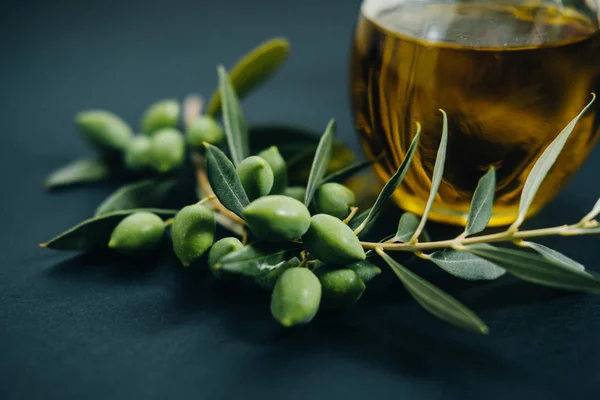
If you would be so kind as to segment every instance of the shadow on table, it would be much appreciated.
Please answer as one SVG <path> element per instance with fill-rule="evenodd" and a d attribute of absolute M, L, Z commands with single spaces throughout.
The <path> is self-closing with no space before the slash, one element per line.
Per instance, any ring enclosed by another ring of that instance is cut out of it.
<path fill-rule="evenodd" d="M 110 252 L 73 257 L 46 272 L 51 279 L 83 281 L 100 285 L 124 284 L 139 285 L 147 281 L 165 286 L 166 295 L 150 308 L 147 303 L 127 311 L 132 314 L 153 313 L 149 317 L 126 321 L 121 328 L 137 330 L 146 335 L 188 325 L 190 329 L 208 322 L 225 335 L 250 344 L 261 351 L 252 353 L 263 374 L 275 379 L 285 373 L 287 363 L 310 363 L 327 358 L 350 359 L 354 362 L 405 376 L 443 376 L 460 382 L 469 379 L 469 370 L 509 376 L 522 374 L 518 366 L 507 360 L 496 346 L 494 336 L 484 337 L 452 327 L 439 321 L 418 306 L 390 271 L 383 267 L 384 273 L 372 282 L 360 302 L 348 309 L 337 313 L 321 313 L 311 324 L 291 329 L 282 329 L 272 318 L 269 310 L 270 294 L 248 280 L 217 281 L 203 264 L 196 268 L 182 268 L 172 253 L 153 254 L 141 260 L 116 256 Z M 409 265 L 421 275 L 454 295 L 489 321 L 493 333 L 496 327 L 494 317 L 499 319 L 511 309 L 560 298 L 567 294 L 528 284 L 509 277 L 486 283 L 475 283 L 449 277 L 429 264 L 419 260 Z M 436 237 L 452 236 L 454 228 L 434 227 Z M 259 372 L 243 370 L 235 373 L 254 374 Z M 251 362 L 234 368 L 246 368 Z"/>
<path fill-rule="evenodd" d="M 71 258 L 65 260 L 46 270 L 46 275 L 52 279 L 85 282 L 93 283 L 98 285 L 129 284 L 136 284 L 148 279 L 152 279 L 156 274 L 161 273 L 160 261 L 164 257 L 158 252 L 154 252 L 142 258 L 129 257 L 120 255 L 107 251 L 77 255 Z"/>
<path fill-rule="evenodd" d="M 269 310 L 270 294 L 263 291 L 250 282 L 212 282 L 210 275 L 199 271 L 183 271 L 179 277 L 180 290 L 173 292 L 173 304 L 168 305 L 169 313 L 161 323 L 181 324 L 183 319 L 192 324 L 202 324 L 209 320 L 211 324 L 217 324 L 226 334 L 259 347 L 262 351 L 255 361 L 244 365 L 260 365 L 261 373 L 275 380 L 279 374 L 286 374 L 286 364 L 307 362 L 314 366 L 316 360 L 333 357 L 346 359 L 406 376 L 422 376 L 441 375 L 451 377 L 457 372 L 457 379 L 467 379 L 466 371 L 486 371 L 491 374 L 520 374 L 512 362 L 509 368 L 501 352 L 494 348 L 494 336 L 484 337 L 452 327 L 431 316 L 413 300 L 391 272 L 382 274 L 368 289 L 361 301 L 349 309 L 335 313 L 321 313 L 310 324 L 290 329 L 281 328 L 272 318 Z M 502 312 L 502 308 L 529 306 L 537 302 L 546 302 L 566 294 L 527 284 L 511 278 L 487 284 L 466 282 L 432 273 L 431 279 L 479 312 Z M 253 374 L 252 370 L 236 372 Z M 460 372 L 454 370 L 458 364 Z"/>

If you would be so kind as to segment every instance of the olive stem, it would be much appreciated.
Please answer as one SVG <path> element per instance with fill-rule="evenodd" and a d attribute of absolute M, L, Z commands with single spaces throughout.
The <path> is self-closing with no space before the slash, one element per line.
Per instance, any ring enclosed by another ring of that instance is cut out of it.
<path fill-rule="evenodd" d="M 299 268 L 308 268 L 309 260 L 309 259 L 306 254 L 306 252 L 302 252 L 303 259 L 298 267 Z"/>
<path fill-rule="evenodd" d="M 358 207 L 351 207 L 350 210 L 351 208 L 350 214 L 342 221 L 346 224 L 348 224 L 354 217 L 357 213 L 359 209 Z"/>
<path fill-rule="evenodd" d="M 209 201 L 215 200 L 217 198 L 216 195 L 212 195 L 205 197 L 196 204 L 201 205 Z"/>
<path fill-rule="evenodd" d="M 358 236 L 363 230 L 366 226 L 367 220 L 365 220 L 354 230 L 354 234 Z"/>
<path fill-rule="evenodd" d="M 461 237 L 462 235 L 454 239 L 433 242 L 407 243 L 385 243 L 361 242 L 363 248 L 375 250 L 380 249 L 391 251 L 396 251 L 421 252 L 427 250 L 433 250 L 445 248 L 452 248 L 459 249 L 468 245 L 482 243 L 507 242 L 518 242 L 524 239 L 549 236 L 575 236 L 599 234 L 599 230 L 595 228 L 597 224 L 592 223 L 582 227 L 578 223 L 571 225 L 564 225 L 548 228 L 520 231 L 513 231 L 510 229 L 504 232 L 470 237 Z"/>

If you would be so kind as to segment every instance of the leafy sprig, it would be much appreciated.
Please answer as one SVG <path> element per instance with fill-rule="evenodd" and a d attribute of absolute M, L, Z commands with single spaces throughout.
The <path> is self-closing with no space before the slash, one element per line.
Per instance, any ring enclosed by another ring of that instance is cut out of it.
<path fill-rule="evenodd" d="M 189 149 L 195 170 L 200 204 L 211 208 L 216 222 L 242 239 L 244 246 L 221 257 L 210 266 L 215 274 L 239 275 L 256 280 L 261 287 L 272 289 L 281 280 L 281 287 L 274 291 L 274 317 L 281 318 L 282 313 L 290 313 L 282 324 L 302 323 L 311 320 L 317 310 L 303 310 L 298 300 L 297 309 L 287 310 L 289 295 L 283 303 L 276 298 L 285 287 L 306 284 L 306 289 L 291 293 L 308 293 L 317 289 L 309 273 L 307 282 L 284 282 L 287 269 L 308 269 L 322 282 L 323 299 L 331 304 L 352 303 L 359 299 L 365 284 L 381 272 L 372 262 L 377 255 L 395 274 L 407 290 L 423 308 L 442 320 L 465 329 L 486 334 L 489 328 L 472 310 L 392 257 L 392 253 L 412 253 L 458 278 L 469 280 L 494 280 L 508 273 L 522 280 L 549 287 L 573 291 L 600 292 L 600 278 L 575 260 L 532 240 L 547 236 L 600 235 L 600 227 L 595 218 L 600 214 L 600 199 L 581 220 L 572 224 L 538 229 L 520 230 L 540 186 L 559 155 L 577 123 L 595 100 L 595 94 L 590 102 L 563 130 L 536 161 L 525 183 L 516 221 L 503 232 L 485 233 L 493 212 L 494 196 L 496 189 L 496 171 L 492 166 L 481 178 L 474 193 L 464 231 L 454 239 L 424 240 L 427 220 L 444 174 L 449 132 L 447 115 L 442 109 L 443 122 L 428 200 L 421 216 L 405 212 L 400 218 L 396 231 L 377 242 L 359 241 L 380 215 L 385 204 L 401 184 L 419 147 L 421 124 L 416 124 L 413 140 L 397 170 L 387 182 L 370 208 L 362 210 L 350 203 L 347 218 L 335 222 L 313 237 L 352 235 L 369 259 L 340 265 L 327 264 L 308 250 L 309 235 L 285 242 L 261 239 L 246 220 L 245 211 L 251 203 L 236 169 L 247 157 L 275 144 L 292 174 L 307 176 L 301 201 L 313 214 L 320 211 L 315 197 L 324 188 L 339 183 L 370 166 L 373 160 L 345 163 L 332 169 L 336 162 L 335 120 L 331 120 L 319 139 L 307 128 L 275 124 L 247 125 L 239 99 L 264 81 L 281 66 L 290 51 L 287 42 L 279 38 L 264 43 L 233 66 L 231 76 L 223 66 L 218 67 L 219 86 L 209 104 L 207 115 L 222 115 L 226 145 L 204 143 L 204 148 Z M 41 246 L 57 250 L 90 251 L 105 248 L 112 231 L 129 216 L 141 211 L 148 211 L 167 218 L 176 215 L 178 210 L 147 209 L 161 206 L 173 187 L 189 170 L 182 168 L 162 175 L 145 171 L 127 172 L 137 181 L 119 189 L 99 206 L 94 217 L 64 232 Z M 49 188 L 103 180 L 127 169 L 114 155 L 75 162 L 53 173 L 46 183 Z M 202 115 L 201 98 L 191 97 L 184 103 L 185 128 Z M 352 286 L 331 288 L 340 270 L 344 275 L 339 281 L 354 280 Z M 349 243 L 338 245 L 332 252 L 342 252 Z M 511 248 L 496 246 L 501 243 L 515 246 Z"/>

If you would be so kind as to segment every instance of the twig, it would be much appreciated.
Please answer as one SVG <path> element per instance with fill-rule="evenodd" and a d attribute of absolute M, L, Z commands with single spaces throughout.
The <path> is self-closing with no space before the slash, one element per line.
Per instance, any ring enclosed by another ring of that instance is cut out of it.
<path fill-rule="evenodd" d="M 346 224 L 350 223 L 351 221 L 357 213 L 359 209 L 358 207 L 351 207 L 351 210 L 349 215 L 342 221 Z"/>
<path fill-rule="evenodd" d="M 387 251 L 396 251 L 419 252 L 427 250 L 432 250 L 444 248 L 454 248 L 459 249 L 467 245 L 482 243 L 503 242 L 513 242 L 529 238 L 549 236 L 574 236 L 600 234 L 600 230 L 596 229 L 598 223 L 596 222 L 583 227 L 579 224 L 565 225 L 555 227 L 513 232 L 510 229 L 504 232 L 492 234 L 470 237 L 462 237 L 462 235 L 454 239 L 433 242 L 413 243 L 385 243 L 361 242 L 364 249 L 375 249 L 380 248 Z"/>
<path fill-rule="evenodd" d="M 201 205 L 207 202 L 212 201 L 218 198 L 214 194 L 206 197 L 205 197 L 196 204 Z"/>
<path fill-rule="evenodd" d="M 368 221 L 368 219 L 365 219 L 354 231 L 353 230 L 354 234 L 358 236 L 364 229 L 365 228 Z"/>

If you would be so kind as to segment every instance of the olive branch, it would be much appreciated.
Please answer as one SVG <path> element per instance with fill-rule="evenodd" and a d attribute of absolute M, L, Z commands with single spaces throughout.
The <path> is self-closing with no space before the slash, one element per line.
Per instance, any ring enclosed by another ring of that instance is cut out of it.
<path fill-rule="evenodd" d="M 457 278 L 469 280 L 494 280 L 508 273 L 528 282 L 559 289 L 600 293 L 600 279 L 579 263 L 556 251 L 530 240 L 547 236 L 600 235 L 600 227 L 595 219 L 600 212 L 600 201 L 576 223 L 547 228 L 520 230 L 534 198 L 579 120 L 595 100 L 595 96 L 556 137 L 535 163 L 525 183 L 516 221 L 503 232 L 485 233 L 492 214 L 497 174 L 493 166 L 482 176 L 475 190 L 464 231 L 455 238 L 434 241 L 425 239 L 425 228 L 443 176 L 449 131 L 446 113 L 442 110 L 441 138 L 431 181 L 431 190 L 422 216 L 404 212 L 395 233 L 378 242 L 364 241 L 364 235 L 381 214 L 384 205 L 401 184 L 418 149 L 422 128 L 417 122 L 414 138 L 400 166 L 384 186 L 372 207 L 362 212 L 353 204 L 353 193 L 341 185 L 333 186 L 369 166 L 371 161 L 354 163 L 330 171 L 334 155 L 336 124 L 332 119 L 318 140 L 300 128 L 277 125 L 256 127 L 247 125 L 239 100 L 275 72 L 287 57 L 289 44 L 283 39 L 274 39 L 263 44 L 247 55 L 228 73 L 224 67 L 218 66 L 219 87 L 210 100 L 207 115 L 202 114 L 202 100 L 196 96 L 189 96 L 180 112 L 178 103 L 163 101 L 152 106 L 144 115 L 141 126 L 151 137 L 137 137 L 129 143 L 127 125 L 112 115 L 84 114 L 88 118 L 95 118 L 92 125 L 79 118 L 80 127 L 86 139 L 105 151 L 100 158 L 76 161 L 52 174 L 45 185 L 51 188 L 98 181 L 114 177 L 128 177 L 137 181 L 119 189 L 99 206 L 94 217 L 64 232 L 41 246 L 58 250 L 87 251 L 106 248 L 108 243 L 127 254 L 145 252 L 162 237 L 165 226 L 171 226 L 173 249 L 184 265 L 194 265 L 209 248 L 208 264 L 217 277 L 239 275 L 253 278 L 259 286 L 273 291 L 271 309 L 274 316 L 284 327 L 309 322 L 320 309 L 338 309 L 352 304 L 360 298 L 367 283 L 381 272 L 373 260 L 377 256 L 389 267 L 419 304 L 436 317 L 459 327 L 480 333 L 488 333 L 488 327 L 473 311 L 393 258 L 391 252 L 411 252 Z M 187 133 L 187 145 L 197 184 L 198 204 L 166 209 L 157 208 L 186 172 L 180 136 L 171 131 L 170 138 L 161 129 L 172 129 L 179 124 L 180 113 Z M 287 181 L 300 167 L 299 159 L 309 166 L 306 186 L 287 188 Z M 242 239 L 226 238 L 214 243 L 215 222 Z M 221 114 L 224 133 L 212 118 Z M 336 189 L 335 196 L 325 194 L 325 187 Z M 496 243 L 513 244 L 516 248 L 498 247 Z M 145 237 L 141 231 L 153 231 L 155 236 Z M 164 223 L 148 214 L 169 219 Z M 115 150 L 124 156 L 114 158 Z M 223 138 L 227 146 L 219 146 Z"/>

